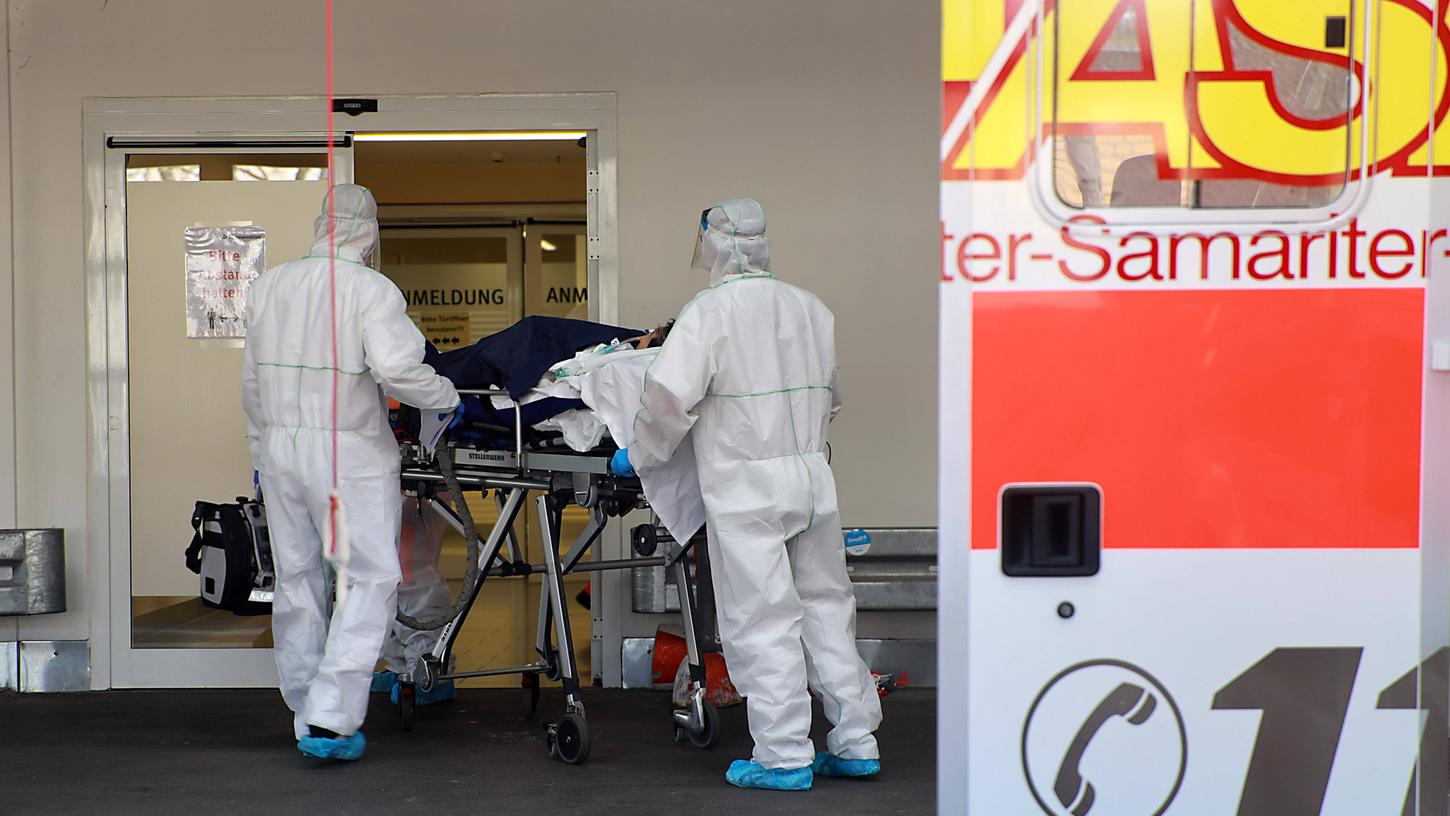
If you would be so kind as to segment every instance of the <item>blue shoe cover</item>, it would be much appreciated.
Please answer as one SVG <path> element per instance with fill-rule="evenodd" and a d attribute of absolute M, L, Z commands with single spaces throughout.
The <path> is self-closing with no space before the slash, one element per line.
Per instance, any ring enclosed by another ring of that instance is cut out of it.
<path fill-rule="evenodd" d="M 322 759 L 332 759 L 352 761 L 360 758 L 363 754 L 366 740 L 360 731 L 348 737 L 329 738 L 308 736 L 298 740 L 298 749 L 305 755 Z"/>
<path fill-rule="evenodd" d="M 455 681 L 449 680 L 436 682 L 432 691 L 424 692 L 421 687 L 415 687 L 415 695 L 414 699 L 415 705 L 428 705 L 454 699 L 456 695 Z M 390 699 L 394 705 L 398 704 L 400 694 L 399 685 L 395 684 L 391 689 Z"/>
<path fill-rule="evenodd" d="M 841 777 L 866 777 L 873 776 L 879 773 L 881 768 L 879 759 L 848 759 L 835 756 L 827 752 L 818 752 L 811 767 L 813 772 L 824 776 Z"/>
<path fill-rule="evenodd" d="M 730 784 L 743 788 L 789 791 L 802 791 L 811 789 L 813 781 L 813 774 L 810 767 L 787 769 L 768 769 L 751 760 L 734 760 L 726 774 L 726 779 Z"/>
<path fill-rule="evenodd" d="M 386 693 L 391 692 L 398 682 L 398 677 L 396 673 L 390 670 L 381 670 L 373 673 L 371 684 L 369 689 L 370 693 Z"/>

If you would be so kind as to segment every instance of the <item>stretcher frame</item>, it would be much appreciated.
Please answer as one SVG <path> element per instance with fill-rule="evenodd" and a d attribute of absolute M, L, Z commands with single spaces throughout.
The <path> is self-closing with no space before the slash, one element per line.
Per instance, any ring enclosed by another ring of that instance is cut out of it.
<path fill-rule="evenodd" d="M 653 524 L 639 525 L 631 537 L 636 558 L 584 560 L 610 520 L 649 506 L 638 478 L 613 476 L 608 469 L 613 450 L 585 453 L 566 450 L 535 450 L 526 448 L 516 401 L 513 450 L 448 445 L 453 467 L 445 469 L 419 445 L 403 445 L 402 487 L 467 539 L 467 527 L 457 511 L 437 498 L 440 485 L 459 495 L 469 488 L 492 493 L 499 509 L 498 519 L 479 541 L 478 580 L 462 590 L 469 597 L 459 613 L 444 625 L 436 646 L 399 676 L 399 707 L 404 729 L 411 729 L 417 690 L 429 692 L 441 681 L 520 674 L 525 694 L 525 716 L 533 716 L 538 704 L 541 675 L 562 685 L 565 696 L 565 713 L 559 721 L 546 724 L 546 746 L 550 755 L 574 765 L 586 761 L 591 743 L 574 652 L 572 631 L 565 600 L 564 580 L 569 574 L 661 566 L 673 571 L 679 589 L 691 687 L 686 707 L 672 712 L 676 742 L 711 748 L 719 737 L 718 712 L 706 699 L 705 643 L 716 649 L 705 622 L 713 619 L 713 596 L 709 588 L 709 567 L 703 534 L 681 543 Z M 535 647 L 539 659 L 523 665 L 460 671 L 448 669 L 456 639 L 487 579 L 521 578 L 542 575 Z M 513 526 L 531 493 L 540 524 L 544 564 L 530 564 Z M 566 553 L 559 553 L 563 509 L 571 504 L 590 510 L 590 520 Z M 460 389 L 459 394 L 488 398 L 508 395 L 497 389 Z M 699 564 L 699 600 L 691 590 L 691 550 Z M 450 469 L 456 485 L 448 485 Z"/>

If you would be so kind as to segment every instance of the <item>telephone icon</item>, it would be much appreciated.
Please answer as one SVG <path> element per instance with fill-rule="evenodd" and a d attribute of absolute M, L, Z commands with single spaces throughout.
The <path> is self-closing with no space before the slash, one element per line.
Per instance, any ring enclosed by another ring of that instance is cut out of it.
<path fill-rule="evenodd" d="M 1054 791 L 1061 805 L 1075 816 L 1086 816 L 1093 806 L 1096 796 L 1093 786 L 1082 776 L 1081 766 L 1086 750 L 1103 726 L 1114 717 L 1123 717 L 1133 725 L 1141 725 L 1149 719 L 1157 707 L 1156 698 L 1139 685 L 1123 682 L 1107 694 L 1081 725 L 1065 753 L 1054 784 Z"/>

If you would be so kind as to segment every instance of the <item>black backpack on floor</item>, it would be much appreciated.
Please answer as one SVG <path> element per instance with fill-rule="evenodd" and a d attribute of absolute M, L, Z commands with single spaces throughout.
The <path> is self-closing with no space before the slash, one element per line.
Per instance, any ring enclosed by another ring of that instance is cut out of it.
<path fill-rule="evenodd" d="M 194 536 L 185 554 L 187 568 L 200 576 L 200 597 L 206 606 L 230 611 L 238 615 L 258 615 L 270 613 L 275 583 L 275 575 L 264 507 L 261 502 L 239 497 L 235 503 L 221 504 L 200 501 L 196 503 L 191 520 Z"/>

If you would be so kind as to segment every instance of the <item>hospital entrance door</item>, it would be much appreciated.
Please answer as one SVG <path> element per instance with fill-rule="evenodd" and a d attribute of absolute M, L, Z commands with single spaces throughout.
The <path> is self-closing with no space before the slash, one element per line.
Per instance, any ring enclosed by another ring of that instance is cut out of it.
<path fill-rule="evenodd" d="M 196 501 L 227 502 L 253 493 L 241 384 L 245 292 L 252 276 L 267 268 L 306 255 L 313 240 L 313 223 L 328 185 L 325 137 L 278 147 L 274 138 L 253 146 L 230 141 L 217 148 L 110 141 L 106 156 L 107 194 L 108 299 L 111 315 L 125 315 L 120 328 L 113 317 L 110 341 L 112 367 L 125 369 L 124 393 L 112 396 L 112 413 L 124 415 L 125 444 L 111 443 L 112 470 L 127 474 L 126 484 L 112 489 L 112 513 L 126 516 L 116 527 L 112 556 L 112 685 L 116 687 L 273 686 L 276 682 L 269 614 L 245 617 L 205 605 L 200 595 L 202 578 L 188 570 L 183 555 L 194 533 L 190 522 Z M 351 180 L 350 151 L 344 142 L 335 153 L 338 181 Z"/>

